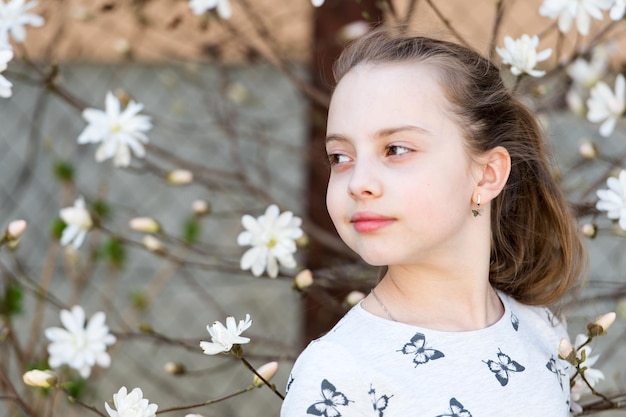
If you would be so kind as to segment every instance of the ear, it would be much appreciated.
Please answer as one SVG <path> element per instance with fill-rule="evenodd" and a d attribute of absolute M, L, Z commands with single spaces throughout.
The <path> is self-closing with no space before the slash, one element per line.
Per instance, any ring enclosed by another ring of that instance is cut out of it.
<path fill-rule="evenodd" d="M 497 146 L 482 154 L 477 160 L 477 168 L 478 172 L 476 177 L 477 181 L 477 185 L 472 198 L 475 202 L 479 194 L 483 203 L 488 202 L 495 198 L 503 189 L 509 177 L 511 166 L 511 160 L 509 152 L 503 146 Z"/>

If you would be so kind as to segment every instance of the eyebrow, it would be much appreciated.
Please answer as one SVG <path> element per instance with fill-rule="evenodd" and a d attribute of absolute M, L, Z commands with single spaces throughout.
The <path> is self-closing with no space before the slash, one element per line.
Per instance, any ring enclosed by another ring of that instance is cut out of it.
<path fill-rule="evenodd" d="M 412 125 L 406 125 L 402 126 L 382 129 L 377 132 L 375 136 L 380 138 L 387 137 L 400 132 L 407 131 L 416 132 L 423 135 L 433 135 L 430 131 L 424 128 L 418 126 Z M 329 134 L 326 138 L 326 143 L 335 141 L 342 142 L 348 141 L 348 138 L 346 136 L 339 134 Z"/>

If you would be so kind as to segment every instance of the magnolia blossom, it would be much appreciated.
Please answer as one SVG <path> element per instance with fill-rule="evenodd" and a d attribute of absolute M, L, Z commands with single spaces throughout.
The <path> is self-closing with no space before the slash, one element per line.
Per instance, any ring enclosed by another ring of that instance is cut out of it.
<path fill-rule="evenodd" d="M 609 55 L 605 46 L 599 45 L 593 49 L 591 60 L 589 61 L 579 57 L 571 64 L 566 69 L 567 73 L 573 81 L 574 85 L 586 88 L 591 88 L 606 74 L 609 62 L 608 59 Z"/>
<path fill-rule="evenodd" d="M 588 110 L 587 119 L 592 122 L 602 122 L 599 131 L 602 136 L 607 137 L 611 135 L 615 127 L 617 121 L 625 111 L 626 83 L 623 75 L 619 74 L 616 79 L 614 93 L 606 83 L 599 81 L 590 93 L 590 97 L 587 101 Z"/>
<path fill-rule="evenodd" d="M 613 20 L 620 20 L 623 18 L 626 11 L 626 0 L 614 0 L 614 2 L 610 10 L 610 18 Z"/>
<path fill-rule="evenodd" d="M 123 385 L 116 394 L 113 394 L 114 409 L 105 402 L 105 408 L 110 417 L 155 417 L 158 406 L 153 403 L 151 404 L 147 398 L 143 398 L 143 391 L 139 388 L 135 388 L 129 393 L 127 393 L 127 388 Z"/>
<path fill-rule="evenodd" d="M 1 73 L 7 69 L 8 63 L 12 60 L 14 55 L 12 50 L 5 47 L 0 47 L 0 93 L 0 97 L 5 98 L 11 97 L 12 93 L 12 88 L 13 84 L 2 75 Z"/>
<path fill-rule="evenodd" d="M 60 318 L 64 328 L 52 327 L 45 330 L 45 335 L 51 342 L 48 347 L 49 363 L 52 368 L 57 368 L 65 364 L 78 371 L 83 378 L 88 378 L 91 372 L 91 368 L 96 365 L 103 367 L 109 367 L 111 360 L 109 355 L 106 351 L 107 346 L 114 344 L 116 340 L 115 336 L 111 334 L 105 323 L 106 315 L 102 312 L 97 312 L 89 320 L 85 327 L 85 313 L 82 307 L 76 305 L 70 310 L 61 310 Z"/>
<path fill-rule="evenodd" d="M 531 38 L 529 35 L 525 34 L 518 39 L 514 40 L 507 35 L 504 39 L 505 48 L 496 48 L 497 53 L 501 56 L 503 64 L 511 65 L 511 72 L 517 76 L 526 73 L 534 77 L 542 77 L 546 72 L 534 69 L 538 62 L 544 61 L 550 57 L 552 50 L 549 48 L 537 53 L 537 48 L 539 41 L 538 35 Z"/>
<path fill-rule="evenodd" d="M 626 170 L 620 170 L 619 178 L 611 177 L 607 178 L 607 183 L 608 189 L 602 189 L 597 191 L 597 195 L 599 200 L 596 204 L 596 208 L 601 211 L 606 211 L 608 219 L 619 220 L 619 225 L 622 230 L 626 230 Z"/>
<path fill-rule="evenodd" d="M 6 229 L 5 234 L 8 240 L 15 240 L 19 239 L 26 229 L 27 227 L 27 222 L 24 220 L 15 220 L 10 222 Z"/>
<path fill-rule="evenodd" d="M 573 21 L 575 18 L 578 32 L 582 35 L 588 35 L 591 24 L 591 18 L 602 20 L 602 10 L 608 10 L 611 6 L 614 0 L 544 0 L 539 10 L 539 14 L 554 19 L 558 19 L 558 25 L 559 29 L 563 34 L 570 30 Z"/>
<path fill-rule="evenodd" d="M 591 356 L 591 347 L 587 345 L 579 349 L 580 346 L 587 341 L 587 336 L 583 334 L 578 334 L 575 340 L 575 344 L 577 351 L 576 355 L 579 360 L 582 360 L 584 350 L 585 360 L 579 364 L 580 369 L 587 368 L 584 372 L 585 378 L 593 388 L 599 381 L 604 379 L 604 375 L 602 371 L 592 368 L 598 359 L 599 355 Z M 574 379 L 574 384 L 571 390 L 571 399 L 574 401 L 578 401 L 581 397 L 583 395 L 590 392 L 590 390 L 579 374 Z M 572 366 L 572 374 L 576 373 L 576 368 Z"/>
<path fill-rule="evenodd" d="M 242 270 L 252 269 L 253 276 L 261 276 L 266 269 L 270 277 L 275 278 L 278 274 L 278 263 L 290 269 L 297 265 L 293 255 L 297 250 L 295 240 L 302 236 L 301 219 L 289 211 L 281 213 L 276 205 L 269 205 L 264 214 L 256 218 L 246 214 L 242 218 L 242 224 L 247 230 L 239 234 L 237 241 L 240 246 L 252 246 L 242 257 L 240 264 Z"/>
<path fill-rule="evenodd" d="M 23 380 L 26 385 L 34 387 L 47 388 L 51 387 L 57 383 L 58 379 L 57 375 L 53 372 L 49 370 L 42 370 L 34 369 L 27 372 L 23 374 Z"/>
<path fill-rule="evenodd" d="M 95 157 L 96 161 L 101 162 L 107 159 L 114 158 L 114 165 L 123 167 L 128 166 L 131 160 L 131 149 L 135 156 L 141 158 L 146 154 L 143 144 L 148 142 L 148 137 L 143 133 L 150 130 L 152 126 L 149 116 L 138 114 L 144 106 L 131 100 L 122 112 L 120 100 L 114 96 L 112 92 L 108 92 L 105 101 L 106 111 L 92 108 L 85 109 L 82 114 L 83 118 L 89 123 L 78 137 L 78 144 L 93 143 L 101 143 L 96 152 Z"/>
<path fill-rule="evenodd" d="M 257 369 L 257 373 L 266 381 L 270 381 L 276 374 L 278 370 L 278 362 L 273 361 L 263 365 Z M 264 385 L 264 383 L 259 376 L 255 374 L 253 378 L 253 383 L 256 387 L 260 387 Z"/>
<path fill-rule="evenodd" d="M 60 243 L 64 246 L 70 243 L 77 249 L 82 245 L 87 233 L 91 228 L 93 224 L 91 217 L 85 206 L 85 202 L 82 196 L 75 200 L 73 207 L 64 208 L 60 210 L 60 217 L 66 224 L 61 237 Z"/>
<path fill-rule="evenodd" d="M 232 10 L 230 0 L 189 0 L 189 6 L 195 15 L 201 15 L 212 9 L 216 9 L 219 16 L 224 19 L 229 19 L 232 15 Z"/>
<path fill-rule="evenodd" d="M 205 354 L 209 355 L 213 355 L 224 352 L 229 352 L 235 344 L 243 344 L 248 343 L 251 339 L 244 337 L 240 337 L 241 333 L 250 327 L 252 323 L 249 313 L 248 315 L 247 313 L 245 319 L 236 324 L 234 317 L 230 316 L 226 318 L 226 327 L 221 322 L 216 321 L 211 325 L 206 327 L 211 336 L 211 342 L 203 341 L 200 342 L 200 346 Z"/>
<path fill-rule="evenodd" d="M 19 43 L 24 42 L 26 35 L 25 25 L 39 27 L 44 24 L 44 19 L 40 16 L 33 14 L 27 12 L 37 6 L 37 1 L 25 2 L 25 0 L 9 0 L 8 3 L 0 0 L 0 44 L 8 44 L 9 33 L 14 41 Z"/>

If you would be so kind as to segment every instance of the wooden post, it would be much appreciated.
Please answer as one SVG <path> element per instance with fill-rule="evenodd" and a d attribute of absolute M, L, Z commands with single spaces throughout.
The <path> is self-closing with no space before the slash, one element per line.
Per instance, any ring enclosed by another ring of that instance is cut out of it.
<path fill-rule="evenodd" d="M 328 91 L 329 95 L 334 82 L 332 72 L 332 66 L 344 46 L 336 36 L 345 25 L 361 20 L 366 20 L 375 23 L 382 21 L 382 12 L 375 4 L 380 0 L 327 0 L 323 6 L 315 9 L 314 20 L 313 50 L 311 67 L 313 83 L 321 90 Z M 325 197 L 329 170 L 326 160 L 324 142 L 326 127 L 327 108 L 314 103 L 311 106 L 310 121 L 311 119 L 310 148 L 308 162 L 308 196 L 307 209 L 310 220 L 318 226 L 332 233 L 336 233 L 326 210 Z M 312 293 L 305 301 L 304 343 L 318 337 L 329 329 L 340 317 L 342 313 L 325 305 L 329 297 L 320 297 Z M 331 266 L 328 259 L 338 260 L 335 252 L 331 253 L 322 245 L 311 241 L 308 264 L 312 270 Z M 337 291 L 326 295 L 337 297 L 345 296 L 345 292 Z"/>

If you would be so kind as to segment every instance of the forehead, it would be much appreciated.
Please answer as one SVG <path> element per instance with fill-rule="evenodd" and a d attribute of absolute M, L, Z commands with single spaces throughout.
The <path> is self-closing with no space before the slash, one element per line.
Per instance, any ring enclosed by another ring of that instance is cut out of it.
<path fill-rule="evenodd" d="M 443 123 L 454 123 L 449 110 L 451 106 L 447 100 L 441 85 L 438 69 L 430 65 L 414 62 L 404 62 L 389 64 L 360 64 L 348 72 L 341 80 L 334 91 L 329 108 L 328 133 L 344 133 L 357 127 L 361 129 L 377 129 L 399 125 L 416 125 L 432 131 Z"/>

